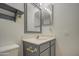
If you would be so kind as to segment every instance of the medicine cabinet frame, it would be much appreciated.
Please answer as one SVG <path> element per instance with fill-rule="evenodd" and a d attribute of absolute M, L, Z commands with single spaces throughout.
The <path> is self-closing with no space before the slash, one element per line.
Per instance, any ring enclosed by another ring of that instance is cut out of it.
<path fill-rule="evenodd" d="M 42 33 L 42 23 L 41 14 L 41 10 L 36 4 L 32 3 L 31 3 L 35 8 L 39 9 L 40 13 L 40 27 L 39 25 L 40 29 L 39 30 L 41 31 L 28 31 L 27 28 L 27 19 L 28 21 L 27 16 L 27 4 L 29 3 L 25 3 L 24 6 L 24 13 L 25 11 L 24 16 L 24 33 Z"/>

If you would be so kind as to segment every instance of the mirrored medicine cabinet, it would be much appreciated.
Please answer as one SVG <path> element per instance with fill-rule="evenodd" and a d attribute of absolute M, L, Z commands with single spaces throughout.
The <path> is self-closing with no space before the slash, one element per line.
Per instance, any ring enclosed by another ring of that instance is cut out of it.
<path fill-rule="evenodd" d="M 50 3 L 25 3 L 24 6 L 25 10 L 23 11 L 25 12 L 24 17 L 24 33 L 42 33 L 42 27 L 50 25 L 52 25 L 53 21 L 53 5 Z"/>

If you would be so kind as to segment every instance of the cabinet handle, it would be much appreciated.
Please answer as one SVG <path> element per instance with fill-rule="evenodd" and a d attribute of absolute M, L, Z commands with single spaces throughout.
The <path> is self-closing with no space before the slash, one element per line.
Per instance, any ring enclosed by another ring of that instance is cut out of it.
<path fill-rule="evenodd" d="M 37 48 L 34 48 L 34 49 L 31 47 L 27 48 L 26 49 L 26 50 L 32 53 L 37 52 Z"/>

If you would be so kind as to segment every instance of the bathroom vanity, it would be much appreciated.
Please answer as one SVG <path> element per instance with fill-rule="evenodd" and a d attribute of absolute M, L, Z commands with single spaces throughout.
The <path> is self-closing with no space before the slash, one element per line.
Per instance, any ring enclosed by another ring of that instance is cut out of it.
<path fill-rule="evenodd" d="M 23 39 L 23 55 L 26 56 L 55 56 L 55 41 L 56 41 L 55 37 L 40 37 L 39 39 L 35 38 Z"/>

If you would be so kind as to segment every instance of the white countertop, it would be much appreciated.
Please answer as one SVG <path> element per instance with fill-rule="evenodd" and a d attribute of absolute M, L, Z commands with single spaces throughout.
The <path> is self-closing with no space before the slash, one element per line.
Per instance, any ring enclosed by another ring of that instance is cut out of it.
<path fill-rule="evenodd" d="M 37 39 L 33 37 L 34 38 L 23 39 L 23 41 L 31 43 L 38 45 L 43 44 L 44 43 L 55 39 L 55 37 L 39 37 L 39 39 Z"/>

